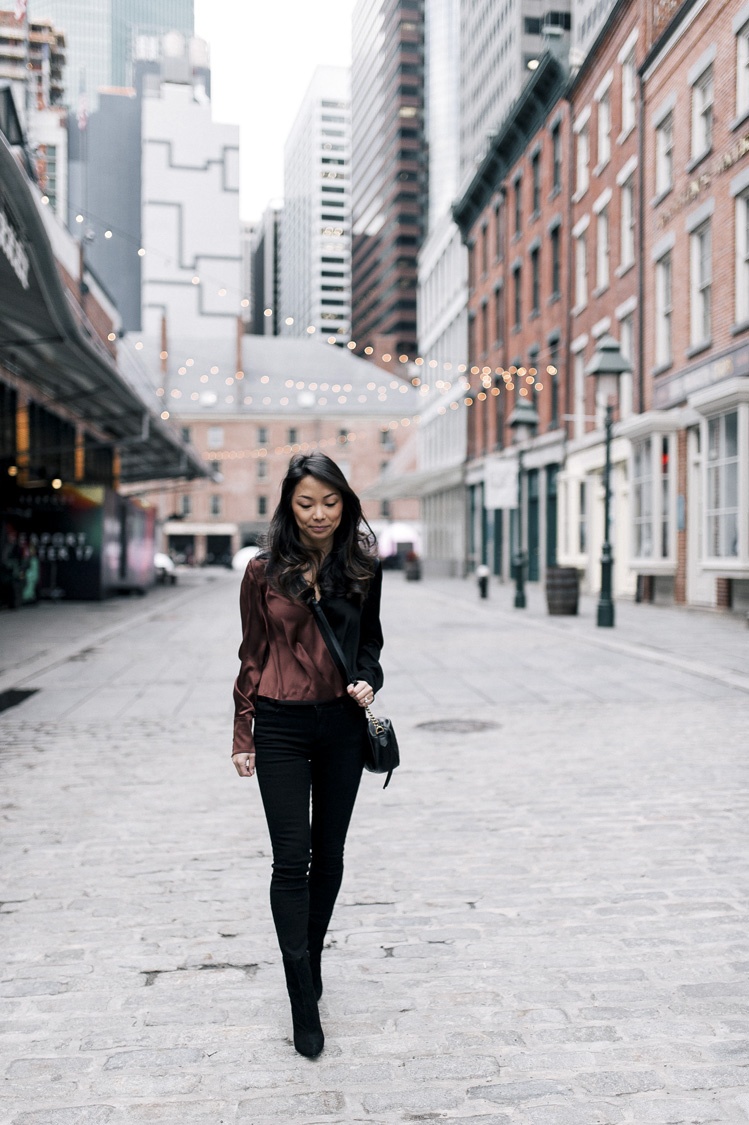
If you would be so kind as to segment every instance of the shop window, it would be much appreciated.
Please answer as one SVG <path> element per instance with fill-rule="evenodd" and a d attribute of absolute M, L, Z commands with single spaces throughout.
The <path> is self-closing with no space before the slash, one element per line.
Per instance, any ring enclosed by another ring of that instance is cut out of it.
<path fill-rule="evenodd" d="M 649 437 L 633 445 L 633 482 L 634 546 L 635 557 L 643 559 L 652 557 L 653 551 L 652 486 L 652 439 Z"/>
<path fill-rule="evenodd" d="M 581 555 L 587 553 L 587 483 L 582 480 L 579 484 L 578 528 L 578 550 Z"/>
<path fill-rule="evenodd" d="M 670 440 L 669 436 L 662 436 L 661 441 L 659 470 L 660 470 L 660 551 L 661 558 L 667 559 L 670 554 L 670 478 L 671 474 L 670 455 Z"/>
<path fill-rule="evenodd" d="M 717 558 L 738 557 L 738 412 L 734 411 L 708 419 L 707 495 L 706 500 L 707 538 L 707 549 L 709 556 Z"/>

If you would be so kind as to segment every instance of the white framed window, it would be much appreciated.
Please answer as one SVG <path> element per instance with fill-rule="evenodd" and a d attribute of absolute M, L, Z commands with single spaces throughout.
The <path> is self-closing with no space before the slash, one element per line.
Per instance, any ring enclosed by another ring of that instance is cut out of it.
<path fill-rule="evenodd" d="M 620 352 L 626 360 L 634 365 L 634 316 L 632 312 L 621 318 L 619 322 Z M 619 384 L 619 415 L 622 420 L 630 417 L 633 411 L 633 372 L 625 372 L 620 375 Z"/>
<path fill-rule="evenodd" d="M 660 122 L 656 129 L 656 157 L 655 180 L 656 194 L 660 195 L 670 190 L 673 186 L 674 121 L 672 111 Z"/>
<path fill-rule="evenodd" d="M 634 178 L 631 177 L 621 185 L 620 212 L 620 267 L 624 269 L 634 264 L 635 254 L 635 227 L 634 204 Z"/>
<path fill-rule="evenodd" d="M 736 323 L 741 324 L 749 319 L 749 191 L 737 197 L 735 208 L 735 249 L 736 253 L 735 280 L 736 303 L 735 314 Z"/>
<path fill-rule="evenodd" d="M 742 117 L 749 112 L 749 21 L 736 33 L 736 117 Z"/>
<path fill-rule="evenodd" d="M 180 512 L 182 516 L 189 516 L 192 511 L 191 496 L 188 494 L 183 494 L 180 499 Z"/>
<path fill-rule="evenodd" d="M 220 516 L 222 513 L 222 498 L 220 494 L 213 494 L 210 498 L 210 514 L 213 516 Z"/>
<path fill-rule="evenodd" d="M 656 262 L 655 269 L 655 361 L 657 367 L 666 366 L 672 362 L 672 261 L 670 252 L 665 254 Z"/>
<path fill-rule="evenodd" d="M 600 98 L 598 103 L 597 126 L 597 166 L 600 168 L 607 164 L 611 156 L 611 105 L 610 94 L 607 90 Z"/>
<path fill-rule="evenodd" d="M 606 288 L 609 284 L 610 243 L 609 230 L 609 207 L 605 207 L 597 214 L 596 271 L 596 286 L 598 290 Z"/>
<path fill-rule="evenodd" d="M 649 436 L 640 441 L 632 443 L 632 487 L 633 491 L 634 557 L 640 559 L 650 559 L 653 554 L 653 478 L 652 438 Z"/>
<path fill-rule="evenodd" d="M 707 556 L 714 558 L 728 558 L 737 557 L 739 553 L 738 533 L 739 519 L 738 493 L 739 489 L 738 411 L 734 410 L 709 418 L 707 425 L 707 491 L 705 508 L 707 523 Z"/>
<path fill-rule="evenodd" d="M 711 223 L 707 221 L 690 234 L 690 342 L 693 347 L 708 342 L 711 336 L 711 292 L 712 284 L 711 249 Z"/>
<path fill-rule="evenodd" d="M 589 185 L 589 137 L 588 126 L 586 125 L 578 131 L 576 137 L 576 193 L 579 197 L 586 192 Z"/>
<path fill-rule="evenodd" d="M 623 59 L 621 66 L 622 98 L 622 133 L 627 134 L 634 128 L 636 117 L 636 74 L 635 53 L 633 48 L 630 53 Z"/>
<path fill-rule="evenodd" d="M 587 267 L 587 247 L 586 232 L 584 231 L 575 238 L 575 305 L 577 309 L 583 308 L 587 303 L 588 290 Z"/>
<path fill-rule="evenodd" d="M 224 431 L 222 426 L 209 426 L 207 432 L 207 445 L 209 449 L 219 449 L 223 448 L 224 442 Z"/>
<path fill-rule="evenodd" d="M 711 150 L 712 145 L 714 90 L 713 69 L 712 65 L 705 69 L 698 79 L 694 83 L 692 89 L 692 124 L 691 155 L 693 161 Z"/>

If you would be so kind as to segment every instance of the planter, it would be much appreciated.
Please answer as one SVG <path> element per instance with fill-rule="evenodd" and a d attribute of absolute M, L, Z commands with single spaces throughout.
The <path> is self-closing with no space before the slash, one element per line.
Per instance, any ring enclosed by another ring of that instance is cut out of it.
<path fill-rule="evenodd" d="M 579 587 L 579 575 L 577 569 L 572 567 L 552 567 L 547 570 L 546 581 L 546 592 L 548 611 L 549 615 L 577 615 L 578 611 Z"/>

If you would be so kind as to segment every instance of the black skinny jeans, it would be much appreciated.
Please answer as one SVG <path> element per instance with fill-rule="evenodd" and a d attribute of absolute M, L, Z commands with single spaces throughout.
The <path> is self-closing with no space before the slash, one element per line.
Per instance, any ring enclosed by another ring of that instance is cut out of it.
<path fill-rule="evenodd" d="M 270 893 L 271 907 L 281 953 L 292 958 L 303 956 L 306 950 L 321 950 L 342 879 L 344 844 L 361 777 L 366 739 L 365 712 L 349 698 L 310 704 L 282 702 L 258 698 L 254 730 L 257 776 L 272 844 L 273 866 Z"/>

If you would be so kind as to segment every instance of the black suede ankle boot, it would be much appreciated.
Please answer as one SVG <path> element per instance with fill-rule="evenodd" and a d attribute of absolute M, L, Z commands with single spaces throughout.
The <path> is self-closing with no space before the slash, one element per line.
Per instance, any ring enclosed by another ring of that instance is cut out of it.
<path fill-rule="evenodd" d="M 288 992 L 291 1005 L 295 1050 L 304 1056 L 312 1058 L 320 1054 L 324 1045 L 324 1037 L 321 1026 L 309 958 L 306 953 L 303 957 L 294 959 L 283 957 L 284 968 Z"/>

